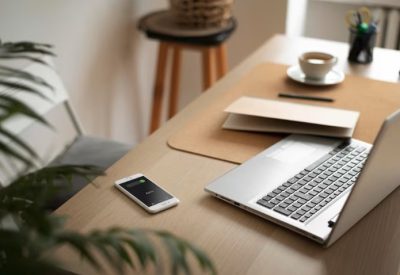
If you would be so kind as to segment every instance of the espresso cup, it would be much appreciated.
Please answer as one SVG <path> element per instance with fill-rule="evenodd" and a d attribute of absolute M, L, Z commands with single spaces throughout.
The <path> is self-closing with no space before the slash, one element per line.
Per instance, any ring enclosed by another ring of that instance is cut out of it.
<path fill-rule="evenodd" d="M 327 53 L 319 52 L 307 52 L 302 54 L 299 58 L 299 64 L 301 69 L 307 78 L 316 79 L 323 79 L 326 75 L 333 67 L 337 62 L 337 57 Z"/>

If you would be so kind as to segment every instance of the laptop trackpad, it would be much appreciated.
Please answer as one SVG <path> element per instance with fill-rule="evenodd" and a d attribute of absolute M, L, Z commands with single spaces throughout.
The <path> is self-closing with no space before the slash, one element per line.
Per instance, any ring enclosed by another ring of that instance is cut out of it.
<path fill-rule="evenodd" d="M 317 150 L 316 146 L 308 145 L 303 142 L 293 141 L 293 140 L 287 142 L 275 150 L 268 152 L 265 156 L 288 164 L 292 164 L 305 159 L 311 155 Z"/>

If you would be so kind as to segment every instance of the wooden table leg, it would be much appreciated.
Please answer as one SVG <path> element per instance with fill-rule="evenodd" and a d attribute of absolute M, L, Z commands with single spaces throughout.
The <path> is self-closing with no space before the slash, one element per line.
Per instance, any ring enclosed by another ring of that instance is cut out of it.
<path fill-rule="evenodd" d="M 214 82 L 213 73 L 213 65 L 212 67 L 213 61 L 212 63 L 213 55 L 213 49 L 211 48 L 206 48 L 202 50 L 202 54 L 203 64 L 202 63 L 203 69 L 203 91 L 207 90 L 213 83 Z"/>
<path fill-rule="evenodd" d="M 227 52 L 226 45 L 227 44 L 223 43 L 216 48 L 216 61 L 217 75 L 217 79 L 221 78 L 222 76 L 226 74 L 228 66 L 227 57 Z"/>
<path fill-rule="evenodd" d="M 168 50 L 168 46 L 166 43 L 160 42 L 158 52 L 156 75 L 154 89 L 153 94 L 152 113 L 151 118 L 150 133 L 154 132 L 159 127 L 160 123 L 161 112 L 163 95 L 164 91 L 164 83 L 165 77 L 166 65 Z"/>
<path fill-rule="evenodd" d="M 178 45 L 173 47 L 173 52 L 172 69 L 171 76 L 170 89 L 169 106 L 168 117 L 171 118 L 177 113 L 178 106 L 179 84 L 180 78 L 181 56 L 181 49 Z"/>

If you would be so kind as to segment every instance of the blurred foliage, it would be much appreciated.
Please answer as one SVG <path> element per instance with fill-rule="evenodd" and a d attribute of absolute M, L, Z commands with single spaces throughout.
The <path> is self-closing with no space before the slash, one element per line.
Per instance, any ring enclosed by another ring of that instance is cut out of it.
<path fill-rule="evenodd" d="M 70 247 L 95 268 L 100 271 L 104 269 L 102 258 L 118 273 L 124 273 L 127 267 L 137 271 L 143 270 L 149 265 L 154 265 L 158 271 L 161 265 L 160 260 L 160 253 L 151 239 L 157 239 L 163 246 L 170 258 L 170 271 L 165 273 L 177 274 L 181 273 L 190 274 L 191 270 L 187 259 L 188 255 L 193 255 L 204 272 L 215 274 L 216 270 L 207 255 L 198 248 L 186 241 L 170 233 L 163 231 L 140 229 L 113 228 L 106 230 L 96 230 L 84 234 L 64 229 L 65 219 L 50 213 L 45 210 L 46 203 L 58 192 L 62 191 L 62 187 L 54 183 L 62 181 L 71 184 L 73 177 L 83 177 L 87 179 L 103 174 L 96 167 L 88 165 L 68 165 L 47 167 L 36 169 L 36 163 L 41 162 L 33 149 L 21 139 L 3 126 L 5 121 L 15 116 L 23 116 L 50 127 L 46 120 L 38 114 L 31 108 L 13 96 L 6 93 L 0 93 L 0 153 L 5 157 L 24 164 L 24 171 L 34 171 L 21 175 L 10 184 L 5 187 L 0 187 L 0 221 L 4 222 L 0 229 L 0 274 L 51 274 L 60 271 L 59 267 L 61 263 L 51 257 L 49 252 L 61 246 L 66 245 Z M 41 92 L 42 88 L 54 90 L 45 80 L 28 72 L 0 64 L 0 87 L 34 95 L 45 100 L 50 100 Z M 0 43 L 0 60 L 9 60 L 20 59 L 44 65 L 48 65 L 42 57 L 47 55 L 54 56 L 51 45 L 28 42 L 4 43 Z M 5 219 L 13 223 L 4 223 Z M 137 258 L 132 260 L 132 255 Z"/>

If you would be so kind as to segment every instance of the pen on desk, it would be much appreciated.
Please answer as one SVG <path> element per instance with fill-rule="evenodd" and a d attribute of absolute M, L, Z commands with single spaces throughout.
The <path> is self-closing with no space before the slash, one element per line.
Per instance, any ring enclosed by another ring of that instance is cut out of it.
<path fill-rule="evenodd" d="M 317 101 L 332 102 L 334 101 L 334 99 L 325 97 L 312 96 L 304 95 L 295 94 L 287 93 L 279 93 L 278 96 L 281 97 L 292 98 L 296 99 L 311 100 Z"/>

